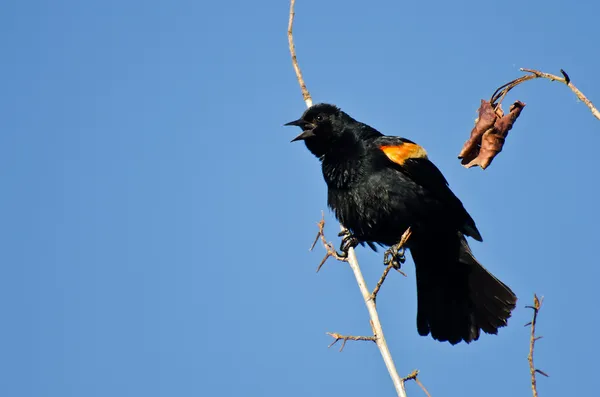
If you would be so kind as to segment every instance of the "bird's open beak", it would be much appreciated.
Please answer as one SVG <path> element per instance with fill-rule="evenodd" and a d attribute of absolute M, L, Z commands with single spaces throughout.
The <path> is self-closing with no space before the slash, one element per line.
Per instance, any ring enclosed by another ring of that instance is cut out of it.
<path fill-rule="evenodd" d="M 294 138 L 291 142 L 292 142 L 300 140 L 304 140 L 310 137 L 315 136 L 313 130 L 316 126 L 301 119 L 297 120 L 293 121 L 285 124 L 285 126 L 297 126 L 302 128 L 303 132 Z"/>
<path fill-rule="evenodd" d="M 301 119 L 297 119 L 299 120 L 292 121 L 285 124 L 283 125 L 288 126 L 298 126 L 302 128 L 308 123 Z"/>
<path fill-rule="evenodd" d="M 315 135 L 312 129 L 310 130 L 308 130 L 304 131 L 293 139 L 290 141 L 293 142 L 301 140 L 304 140 Z"/>

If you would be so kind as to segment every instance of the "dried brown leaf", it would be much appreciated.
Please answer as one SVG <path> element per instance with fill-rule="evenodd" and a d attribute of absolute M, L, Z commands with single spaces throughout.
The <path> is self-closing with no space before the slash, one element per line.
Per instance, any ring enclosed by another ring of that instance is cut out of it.
<path fill-rule="evenodd" d="M 481 138 L 478 154 L 468 162 L 465 157 L 461 163 L 468 168 L 475 166 L 479 166 L 484 170 L 491 164 L 493 160 L 502 150 L 507 135 L 516 120 L 519 116 L 525 104 L 517 100 L 513 105 L 510 106 L 509 113 L 505 115 L 502 110 L 500 105 L 497 106 L 494 115 L 495 119 L 493 127 L 484 132 Z"/>
<path fill-rule="evenodd" d="M 479 153 L 482 138 L 485 132 L 492 128 L 497 118 L 493 107 L 489 101 L 481 100 L 481 104 L 478 110 L 479 117 L 476 121 L 475 125 L 471 132 L 470 138 L 466 141 L 458 157 L 463 165 L 469 162 L 477 157 Z"/>
<path fill-rule="evenodd" d="M 506 137 L 508 133 L 512 128 L 514 123 L 519 116 L 525 105 L 522 101 L 517 101 L 511 105 L 509 109 L 509 114 L 502 117 L 497 120 L 495 124 L 495 128 L 497 132 L 497 134 Z"/>

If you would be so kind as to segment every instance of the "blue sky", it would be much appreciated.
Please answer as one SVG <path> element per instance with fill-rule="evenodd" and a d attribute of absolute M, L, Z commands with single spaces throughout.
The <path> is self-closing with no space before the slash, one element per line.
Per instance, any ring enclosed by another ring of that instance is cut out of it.
<path fill-rule="evenodd" d="M 289 59 L 286 34 L 288 2 L 109 1 L 8 1 L 0 14 L 0 47 L 3 52 L 0 130 L 0 228 L 1 396 L 331 396 L 395 395 L 376 347 L 366 343 L 349 343 L 343 353 L 328 348 L 327 331 L 354 334 L 369 333 L 368 317 L 349 267 L 333 262 L 314 274 L 323 251 L 308 253 L 322 209 L 326 209 L 326 191 L 317 162 L 301 144 L 288 144 L 297 130 L 281 127 L 305 109 Z M 475 220 L 486 242 L 471 244 L 481 263 L 514 289 L 520 300 L 507 329 L 469 345 L 452 346 L 417 336 L 414 268 L 411 259 L 404 266 L 409 278 L 391 275 L 377 300 L 387 338 L 401 375 L 418 368 L 432 396 L 529 395 L 527 304 L 535 291 L 547 298 L 539 320 L 538 366 L 552 377 L 539 380 L 540 396 L 593 395 L 598 352 L 598 225 L 600 221 L 597 152 L 600 145 L 600 124 L 564 85 L 534 80 L 514 90 L 506 101 L 520 99 L 527 104 L 504 149 L 487 171 L 463 169 L 455 158 L 470 131 L 480 99 L 489 97 L 496 87 L 520 75 L 519 67 L 537 68 L 555 74 L 563 67 L 581 90 L 600 105 L 598 3 L 562 3 L 554 0 L 518 3 L 298 0 L 295 35 L 299 59 L 314 100 L 331 102 L 387 134 L 404 136 L 425 146 Z M 380 255 L 359 248 L 358 255 L 371 288 L 383 270 Z M 336 239 L 337 225 L 327 212 L 329 238 Z M 409 396 L 423 395 L 414 384 L 408 384 Z"/>

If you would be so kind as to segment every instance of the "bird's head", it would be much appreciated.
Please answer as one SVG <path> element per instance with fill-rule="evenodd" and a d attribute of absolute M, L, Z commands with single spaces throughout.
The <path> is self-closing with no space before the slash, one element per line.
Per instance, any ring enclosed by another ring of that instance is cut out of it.
<path fill-rule="evenodd" d="M 300 119 L 284 124 L 287 126 L 298 126 L 304 131 L 294 138 L 292 142 L 303 140 L 310 151 L 318 157 L 322 156 L 343 136 L 345 123 L 349 121 L 354 121 L 350 117 L 335 106 L 330 104 L 317 104 L 307 109 Z"/>

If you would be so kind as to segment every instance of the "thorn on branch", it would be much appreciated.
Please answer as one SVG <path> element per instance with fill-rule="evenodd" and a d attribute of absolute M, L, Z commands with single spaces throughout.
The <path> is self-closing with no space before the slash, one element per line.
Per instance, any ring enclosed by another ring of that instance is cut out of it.
<path fill-rule="evenodd" d="M 329 257 L 333 257 L 337 260 L 347 262 L 348 259 L 339 255 L 335 249 L 332 243 L 328 242 L 327 241 L 324 234 L 325 219 L 324 218 L 324 213 L 322 210 L 322 218 L 317 224 L 319 230 L 312 245 L 310 249 L 312 251 L 316 245 L 320 238 L 323 245 L 326 250 L 326 254 L 317 267 L 316 272 L 319 272 L 322 267 Z"/>
<path fill-rule="evenodd" d="M 567 86 L 570 82 L 570 78 L 566 72 L 562 69 L 560 69 L 561 74 L 564 76 L 565 84 L 567 84 Z"/>
<path fill-rule="evenodd" d="M 546 377 L 548 377 L 550 376 L 543 371 L 539 369 L 537 369 L 534 371 Z"/>
<path fill-rule="evenodd" d="M 356 336 L 348 335 L 350 336 L 342 335 L 337 333 L 333 333 L 327 332 L 327 336 L 328 335 L 335 339 L 328 347 L 329 348 L 331 347 L 339 341 L 341 340 L 343 341 L 339 351 L 342 352 L 344 348 L 346 343 L 348 340 L 359 341 L 371 341 L 376 342 L 377 337 L 373 336 Z"/>

